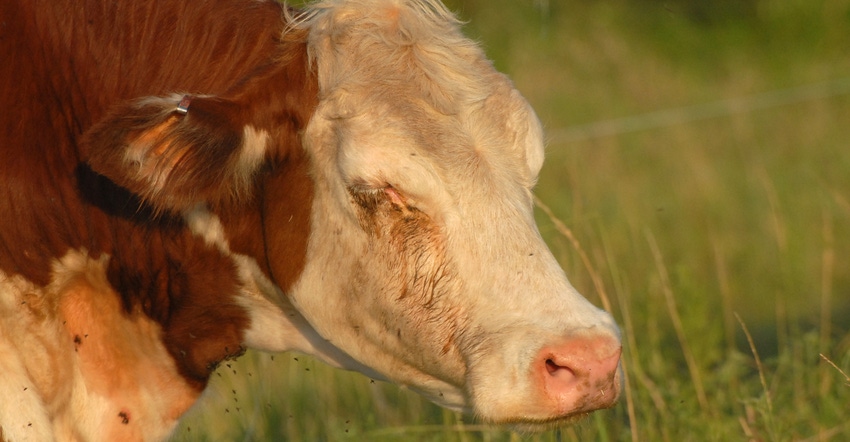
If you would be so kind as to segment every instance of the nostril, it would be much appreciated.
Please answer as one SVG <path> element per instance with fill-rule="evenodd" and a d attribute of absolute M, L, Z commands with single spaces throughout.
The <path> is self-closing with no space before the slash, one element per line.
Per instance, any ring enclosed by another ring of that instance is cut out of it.
<path fill-rule="evenodd" d="M 568 377 L 572 378 L 575 377 L 575 372 L 570 368 L 566 366 L 562 366 L 557 364 L 552 358 L 546 359 L 545 363 L 546 369 L 550 376 L 562 378 Z"/>
<path fill-rule="evenodd" d="M 560 367 L 556 364 L 550 359 L 546 359 L 545 363 L 547 370 L 550 375 L 554 374 Z"/>

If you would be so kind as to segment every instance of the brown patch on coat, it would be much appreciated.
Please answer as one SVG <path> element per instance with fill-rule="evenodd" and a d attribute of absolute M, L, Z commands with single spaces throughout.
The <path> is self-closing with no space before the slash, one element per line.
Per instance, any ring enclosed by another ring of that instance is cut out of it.
<path fill-rule="evenodd" d="M 110 284 L 120 295 L 122 309 L 127 312 L 138 310 L 162 326 L 162 340 L 174 358 L 181 373 L 199 390 L 205 386 L 209 376 L 220 361 L 241 354 L 244 350 L 241 345 L 244 331 L 248 325 L 247 312 L 233 299 L 240 292 L 237 271 L 231 257 L 181 229 L 173 236 L 164 234 L 170 229 L 152 231 L 148 236 L 130 236 L 110 260 L 107 271 Z M 144 253 L 159 249 L 157 254 Z"/>

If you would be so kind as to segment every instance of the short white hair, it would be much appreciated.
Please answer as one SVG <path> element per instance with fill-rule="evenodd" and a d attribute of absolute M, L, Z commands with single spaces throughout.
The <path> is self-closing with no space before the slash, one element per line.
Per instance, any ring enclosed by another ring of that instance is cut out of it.
<path fill-rule="evenodd" d="M 476 43 L 461 35 L 460 22 L 439 0 L 324 0 L 310 5 L 291 25 L 308 31 L 308 52 L 310 63 L 317 71 L 321 99 L 333 99 L 336 94 L 343 91 L 360 106 L 371 101 L 369 96 L 378 93 L 420 98 L 443 114 L 456 114 L 464 107 L 484 99 L 490 94 L 486 78 L 480 78 L 481 63 L 490 64 Z"/>

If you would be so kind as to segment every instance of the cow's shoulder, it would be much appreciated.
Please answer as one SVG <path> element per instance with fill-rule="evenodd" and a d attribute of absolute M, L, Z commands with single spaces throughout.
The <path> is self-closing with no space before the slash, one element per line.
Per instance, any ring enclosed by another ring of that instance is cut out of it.
<path fill-rule="evenodd" d="M 71 251 L 53 263 L 50 285 L 39 286 L 18 275 L 0 275 L 0 310 L 0 346 L 5 381 L 0 386 L 0 417 L 6 436 L 12 440 L 47 440 L 51 434 L 59 439 L 81 437 L 85 439 L 140 440 L 151 435 L 161 438 L 169 433 L 182 413 L 195 401 L 201 391 L 183 373 L 163 341 L 166 329 L 143 312 L 140 305 L 128 310 L 108 280 L 110 258 L 106 254 L 94 258 L 84 251 Z"/>

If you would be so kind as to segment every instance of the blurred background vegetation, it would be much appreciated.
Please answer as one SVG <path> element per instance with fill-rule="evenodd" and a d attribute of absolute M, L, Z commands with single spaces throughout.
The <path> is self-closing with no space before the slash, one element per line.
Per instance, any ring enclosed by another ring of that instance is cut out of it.
<path fill-rule="evenodd" d="M 252 354 L 219 369 L 207 397 L 175 433 L 175 440 L 455 440 L 459 441 L 658 440 L 850 441 L 850 224 L 850 0 L 451 0 L 446 3 L 467 22 L 466 33 L 481 43 L 499 70 L 508 73 L 537 111 L 549 134 L 547 159 L 538 186 L 540 229 L 576 287 L 596 304 L 612 310 L 623 330 L 626 392 L 619 406 L 597 413 L 574 427 L 533 435 L 488 427 L 430 404 L 407 391 L 327 367 L 305 356 Z"/>

